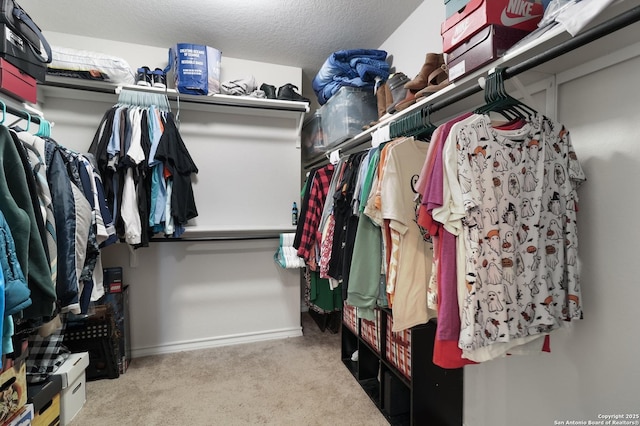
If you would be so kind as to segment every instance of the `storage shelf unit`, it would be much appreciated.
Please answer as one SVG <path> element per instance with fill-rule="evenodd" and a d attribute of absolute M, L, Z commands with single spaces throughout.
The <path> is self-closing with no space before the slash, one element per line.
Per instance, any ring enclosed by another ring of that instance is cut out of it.
<path fill-rule="evenodd" d="M 463 372 L 462 368 L 449 370 L 438 367 L 431 362 L 435 337 L 436 324 L 432 322 L 412 328 L 409 345 L 411 353 L 411 378 L 407 378 L 402 372 L 391 363 L 387 356 L 387 318 L 393 314 L 390 310 L 382 310 L 378 330 L 380 341 L 380 351 L 375 350 L 368 342 L 363 339 L 359 332 L 355 332 L 343 322 L 342 327 L 342 346 L 341 355 L 343 364 L 349 370 L 391 425 L 462 425 Z M 353 362 L 352 357 L 357 350 L 358 359 Z M 356 329 L 360 330 L 361 319 Z"/>

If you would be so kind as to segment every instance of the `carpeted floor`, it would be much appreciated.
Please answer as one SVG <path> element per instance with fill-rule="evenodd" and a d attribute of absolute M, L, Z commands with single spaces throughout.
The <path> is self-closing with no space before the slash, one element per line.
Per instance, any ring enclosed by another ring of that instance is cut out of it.
<path fill-rule="evenodd" d="M 189 425 L 198 426 L 221 425 L 358 425 L 374 426 L 388 423 L 340 360 L 340 335 L 321 331 L 308 314 L 302 314 L 304 336 L 286 339 L 193 351 L 134 359 L 126 373 L 118 378 L 86 382 L 87 401 L 70 426 L 101 426 L 124 425 L 148 426 L 163 425 Z"/>

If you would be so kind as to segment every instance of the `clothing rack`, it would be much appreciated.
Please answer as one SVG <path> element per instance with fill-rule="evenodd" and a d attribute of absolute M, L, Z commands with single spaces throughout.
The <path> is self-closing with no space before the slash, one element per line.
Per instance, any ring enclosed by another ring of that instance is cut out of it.
<path fill-rule="evenodd" d="M 511 78 L 586 45 L 600 38 L 640 21 L 640 5 L 580 33 L 570 39 L 550 48 L 519 63 L 502 69 L 504 80 Z M 445 98 L 423 105 L 417 109 L 407 110 L 408 114 L 399 113 L 397 117 L 392 118 L 389 123 L 403 118 L 412 113 L 432 113 L 443 109 L 484 90 L 483 84 L 477 83 Z M 376 129 L 375 127 L 331 149 L 345 151 L 353 149 L 370 140 L 372 131 Z M 304 165 L 307 169 L 327 162 L 327 158 L 321 158 Z"/>
<path fill-rule="evenodd" d="M 227 237 L 223 236 L 199 237 L 169 238 L 155 237 L 150 239 L 151 242 L 202 242 L 225 241 L 238 241 L 257 240 L 280 239 L 280 234 L 276 235 L 252 236 L 254 235 L 233 237 L 229 236 Z"/>

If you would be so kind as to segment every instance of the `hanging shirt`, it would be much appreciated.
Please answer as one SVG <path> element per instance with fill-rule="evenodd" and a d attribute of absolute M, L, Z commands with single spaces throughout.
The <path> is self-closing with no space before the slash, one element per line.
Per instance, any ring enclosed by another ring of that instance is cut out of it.
<path fill-rule="evenodd" d="M 426 239 L 416 223 L 416 215 L 417 209 L 415 185 L 427 155 L 428 143 L 407 139 L 394 146 L 389 152 L 381 185 L 381 197 L 382 217 L 389 220 L 390 229 L 397 233 L 399 254 L 397 266 L 397 278 L 393 303 L 394 318 L 392 332 L 402 331 L 416 325 L 426 323 L 438 313 L 428 308 L 427 300 L 429 291 L 428 286 L 433 260 L 433 247 L 431 241 Z"/>
<path fill-rule="evenodd" d="M 168 113 L 163 133 L 159 141 L 155 156 L 156 160 L 163 162 L 171 175 L 173 186 L 170 198 L 171 202 L 171 213 L 175 222 L 176 226 L 186 225 L 189 220 L 195 218 L 198 214 L 192 186 L 191 175 L 198 172 L 198 168 L 189 153 L 179 133 L 174 121 L 171 113 Z M 169 220 L 166 216 L 164 220 Z"/>
<path fill-rule="evenodd" d="M 466 214 L 462 222 L 468 285 L 463 310 L 460 346 L 471 359 L 481 361 L 503 355 L 516 346 L 514 342 L 526 343 L 562 326 L 564 322 L 582 318 L 577 262 L 576 188 L 586 179 L 570 142 L 568 130 L 542 116 L 534 117 L 518 130 L 499 130 L 492 128 L 489 116 L 475 116 L 450 136 L 455 138 L 462 203 Z"/>
<path fill-rule="evenodd" d="M 329 185 L 334 171 L 334 164 L 328 164 L 317 170 L 313 178 L 309 192 L 309 199 L 307 206 L 305 217 L 303 219 L 302 230 L 300 234 L 300 243 L 296 254 L 308 262 L 311 252 L 311 247 L 315 242 L 319 224 L 327 194 Z"/>

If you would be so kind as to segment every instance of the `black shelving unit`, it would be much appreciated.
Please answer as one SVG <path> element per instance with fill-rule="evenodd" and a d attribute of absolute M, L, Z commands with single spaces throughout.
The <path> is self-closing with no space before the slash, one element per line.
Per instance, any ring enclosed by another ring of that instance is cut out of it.
<path fill-rule="evenodd" d="M 341 328 L 342 349 L 341 357 L 344 364 L 391 425 L 406 426 L 411 425 L 458 426 L 462 425 L 463 395 L 463 369 L 444 369 L 432 363 L 436 324 L 432 322 L 412 328 L 409 345 L 411 353 L 411 378 L 407 377 L 387 359 L 387 317 L 392 315 L 391 310 L 382 310 L 378 327 L 380 350 L 378 351 L 360 336 L 360 319 L 356 325 L 356 332 L 343 321 Z M 357 361 L 353 361 L 352 356 L 357 349 L 358 353 Z"/>

